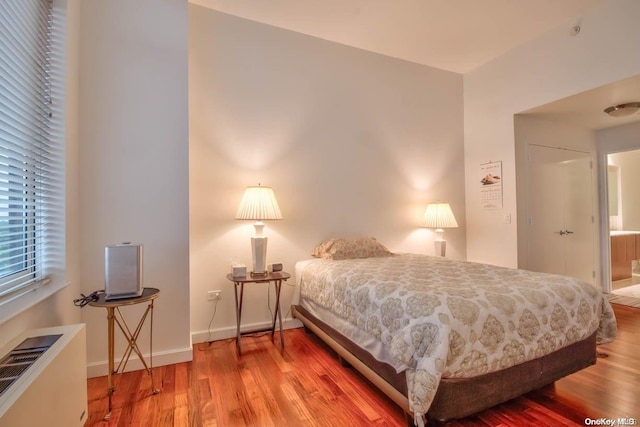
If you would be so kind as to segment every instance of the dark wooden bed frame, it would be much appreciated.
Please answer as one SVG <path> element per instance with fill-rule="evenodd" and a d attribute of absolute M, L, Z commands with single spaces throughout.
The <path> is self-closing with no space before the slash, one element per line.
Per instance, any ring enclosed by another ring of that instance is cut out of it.
<path fill-rule="evenodd" d="M 442 378 L 435 397 L 426 417 L 430 423 L 442 423 L 450 420 L 463 418 L 539 388 L 596 363 L 596 333 L 590 337 L 542 357 L 499 371 L 472 378 L 452 379 Z M 314 317 L 301 305 L 292 305 L 293 316 L 301 321 L 307 330 L 311 331 L 334 350 L 340 358 L 357 370 L 366 378 L 403 409 L 409 426 L 413 426 L 413 416 L 408 406 L 406 381 L 404 373 L 396 373 L 394 368 L 387 364 L 379 361 L 324 322 Z"/>

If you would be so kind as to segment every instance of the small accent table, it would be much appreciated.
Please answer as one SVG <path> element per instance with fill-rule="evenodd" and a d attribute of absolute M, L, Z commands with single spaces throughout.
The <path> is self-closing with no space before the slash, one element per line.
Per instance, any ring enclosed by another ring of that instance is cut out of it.
<path fill-rule="evenodd" d="M 230 274 L 227 274 L 226 278 L 234 283 L 236 310 L 237 328 L 236 343 L 239 356 L 242 352 L 241 345 L 241 336 L 245 334 L 250 334 L 258 332 L 271 331 L 272 339 L 275 333 L 276 317 L 279 321 L 280 339 L 282 348 L 284 348 L 284 344 L 282 328 L 282 322 L 280 306 L 280 293 L 283 279 L 285 281 L 291 277 L 289 273 L 283 272 L 270 272 L 263 275 L 257 275 L 241 277 L 234 277 Z M 276 304 L 271 327 L 244 332 L 240 333 L 244 285 L 247 283 L 269 283 L 273 282 L 276 290 Z"/>
<path fill-rule="evenodd" d="M 153 325 L 153 313 L 154 301 L 159 295 L 160 291 L 155 288 L 144 288 L 142 296 L 131 298 L 106 300 L 104 293 L 100 294 L 98 299 L 89 303 L 90 306 L 107 308 L 108 332 L 108 413 L 105 415 L 104 420 L 109 420 L 111 415 L 112 407 L 112 396 L 115 391 L 112 375 L 123 372 L 130 357 L 133 351 L 138 356 L 145 369 L 151 377 L 153 394 L 157 394 L 161 391 L 155 387 L 153 376 L 152 349 Z M 132 333 L 120 311 L 121 307 L 138 304 L 149 303 L 138 324 Z M 148 365 L 137 344 L 137 339 L 148 315 L 150 315 L 150 344 L 149 363 Z M 115 364 L 114 360 L 115 344 L 114 338 L 115 324 L 117 324 L 128 343 L 127 347 L 122 358 L 119 363 L 118 367 L 114 369 Z"/>

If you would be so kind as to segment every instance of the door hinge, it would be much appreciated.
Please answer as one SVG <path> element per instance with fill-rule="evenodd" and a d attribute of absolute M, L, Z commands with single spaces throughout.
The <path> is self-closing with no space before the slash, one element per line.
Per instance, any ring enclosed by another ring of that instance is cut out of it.
<path fill-rule="evenodd" d="M 590 161 L 590 169 L 593 169 L 593 161 Z"/>
<path fill-rule="evenodd" d="M 591 221 L 593 225 L 595 223 L 595 219 L 594 216 L 591 216 Z"/>
<path fill-rule="evenodd" d="M 592 271 L 592 278 L 596 279 L 595 278 L 596 276 L 596 272 L 594 271 Z"/>

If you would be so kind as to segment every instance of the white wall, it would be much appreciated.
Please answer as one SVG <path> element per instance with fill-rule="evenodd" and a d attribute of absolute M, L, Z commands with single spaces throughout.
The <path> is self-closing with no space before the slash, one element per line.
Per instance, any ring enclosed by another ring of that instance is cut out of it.
<path fill-rule="evenodd" d="M 446 231 L 449 257 L 465 258 L 462 81 L 461 75 L 422 66 L 261 24 L 191 5 L 189 9 L 190 149 L 191 323 L 194 341 L 206 341 L 215 306 L 206 300 L 206 291 L 222 289 L 222 297 L 211 325 L 212 339 L 235 334 L 235 319 L 232 284 L 225 279 L 232 259 L 251 265 L 249 236 L 254 232 L 250 221 L 233 220 L 245 186 L 260 183 L 273 187 L 284 216 L 284 220 L 267 222 L 265 233 L 269 236 L 268 262 L 281 261 L 292 274 L 297 261 L 309 258 L 312 248 L 325 238 L 350 235 L 372 235 L 392 250 L 433 254 L 433 231 L 420 228 L 427 202 L 449 201 L 462 228 Z M 243 325 L 262 324 L 269 318 L 264 287 L 254 286 L 245 293 Z M 294 296 L 294 288 L 285 286 L 282 302 L 286 312 Z"/>
<path fill-rule="evenodd" d="M 580 151 L 590 153 L 595 166 L 597 156 L 596 136 L 594 131 L 571 123 L 563 122 L 560 114 L 557 121 L 538 118 L 534 115 L 522 114 L 514 117 L 515 152 L 516 158 L 517 205 L 518 253 L 518 268 L 527 269 L 527 230 L 528 224 L 526 219 L 528 178 L 527 159 L 528 145 L 536 145 Z M 593 230 L 594 246 L 593 250 L 594 270 L 596 274 L 595 286 L 600 287 L 600 246 L 598 197 L 598 182 L 597 171 L 594 166 L 592 172 L 592 194 L 594 223 Z"/>
<path fill-rule="evenodd" d="M 465 155 L 467 228 L 467 259 L 512 267 L 517 266 L 516 186 L 515 153 L 513 115 L 537 106 L 640 73 L 640 56 L 637 51 L 640 44 L 640 28 L 637 24 L 640 14 L 640 3 L 636 0 L 611 0 L 585 13 L 580 19 L 582 29 L 577 36 L 570 36 L 569 31 L 576 21 L 568 21 L 564 25 L 501 56 L 464 76 Z M 481 209 L 477 178 L 479 165 L 490 160 L 503 160 L 503 180 L 504 206 L 502 210 L 485 211 Z M 505 213 L 511 213 L 513 217 L 511 224 L 504 224 L 502 220 Z"/>
<path fill-rule="evenodd" d="M 59 70 L 65 74 L 62 91 L 55 90 L 56 95 L 64 94 L 64 100 L 56 98 L 57 103 L 64 102 L 64 123 L 66 183 L 65 200 L 66 218 L 65 222 L 66 242 L 65 251 L 66 271 L 65 271 L 67 286 L 41 302 L 13 317 L 0 325 L 0 347 L 24 331 L 30 329 L 71 324 L 80 322 L 80 311 L 71 303 L 80 293 L 79 267 L 79 225 L 78 221 L 79 201 L 77 188 L 78 166 L 78 122 L 79 106 L 78 89 L 79 85 L 78 64 L 79 26 L 79 0 L 53 0 L 55 21 L 66 20 L 66 39 L 62 42 L 64 45 L 66 61 L 64 70 Z M 22 298 L 31 298 L 33 293 Z M 41 288 L 38 292 L 43 292 L 45 288 Z"/>
<path fill-rule="evenodd" d="M 144 274 L 146 286 L 160 288 L 161 294 L 156 301 L 154 323 L 154 365 L 191 360 L 189 324 L 188 142 L 187 2 L 172 0 L 83 0 L 81 5 L 80 86 L 81 121 L 80 132 L 80 247 L 82 255 L 81 282 L 84 293 L 104 288 L 104 245 L 127 241 L 144 244 Z M 106 374 L 107 342 L 106 310 L 86 306 L 81 312 L 87 325 L 89 376 Z M 144 305 L 124 309 L 131 321 L 143 311 Z M 139 337 L 143 354 L 148 352 L 148 333 L 146 327 Z M 122 354 L 123 340 L 117 338 L 116 358 Z M 129 368 L 140 367 L 134 363 Z"/>

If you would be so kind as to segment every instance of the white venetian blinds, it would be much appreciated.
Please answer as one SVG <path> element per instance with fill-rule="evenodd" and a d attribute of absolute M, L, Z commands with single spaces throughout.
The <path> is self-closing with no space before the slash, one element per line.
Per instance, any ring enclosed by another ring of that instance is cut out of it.
<path fill-rule="evenodd" d="M 47 266 L 51 262 L 52 248 L 60 238 L 59 228 L 65 229 L 60 215 L 63 197 L 63 149 L 60 142 L 62 138 L 52 138 L 51 36 L 52 6 L 51 0 L 0 0 L 0 306 L 46 282 Z"/>

